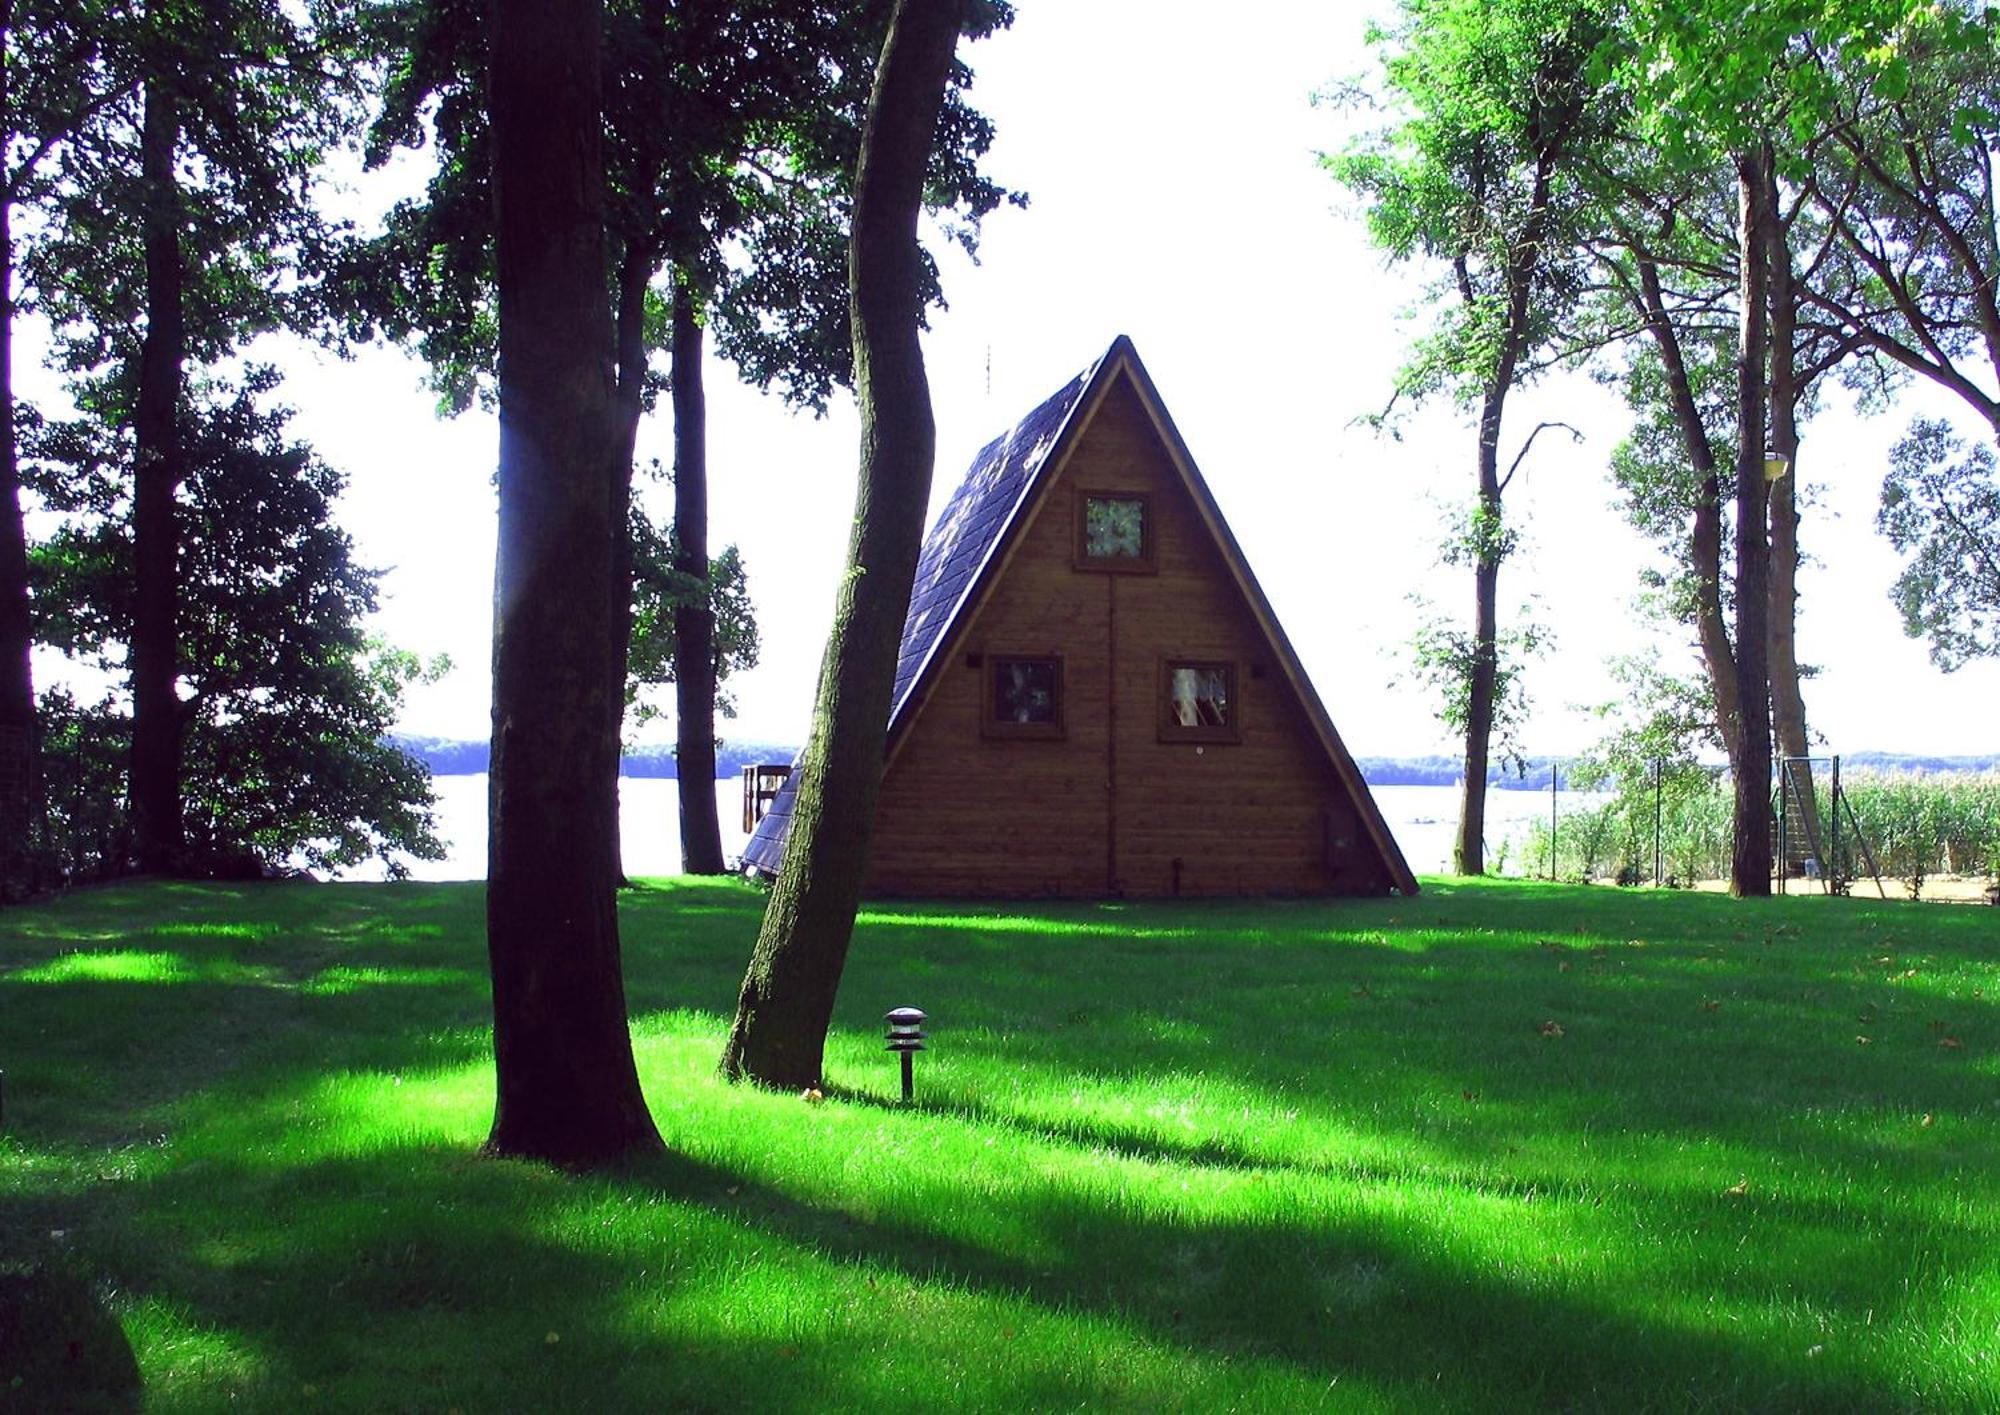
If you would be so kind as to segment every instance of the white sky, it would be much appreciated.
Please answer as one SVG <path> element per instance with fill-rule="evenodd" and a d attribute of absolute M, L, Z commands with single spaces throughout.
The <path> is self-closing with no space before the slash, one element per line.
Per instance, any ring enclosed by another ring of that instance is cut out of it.
<path fill-rule="evenodd" d="M 1440 508 L 1471 493 L 1473 436 L 1468 419 L 1444 406 L 1424 411 L 1395 442 L 1353 424 L 1384 405 L 1413 320 L 1416 277 L 1384 267 L 1347 200 L 1314 160 L 1356 120 L 1309 104 L 1315 88 L 1368 70 L 1359 7 L 1249 0 L 1221 10 L 1196 0 L 1026 0 L 1013 29 L 964 51 L 978 75 L 972 97 L 999 129 L 988 170 L 1032 200 L 988 219 L 978 267 L 941 250 L 949 301 L 926 343 L 940 438 L 932 514 L 977 450 L 1125 333 L 1130 335 L 1352 751 L 1366 756 L 1454 750 L 1418 689 L 1390 686 L 1415 620 L 1411 592 L 1470 616 L 1470 575 L 1435 564 Z M 403 726 L 415 732 L 476 739 L 487 734 L 495 426 L 484 414 L 437 422 L 414 362 L 377 350 L 347 363 L 291 351 L 283 397 L 301 410 L 293 428 L 352 478 L 342 512 L 364 562 L 388 569 L 380 628 L 396 644 L 457 662 L 446 681 L 412 694 Z M 1886 452 L 1908 409 L 1865 423 L 1829 414 L 1805 430 L 1803 484 L 1818 497 L 1800 537 L 1815 561 L 1802 575 L 1801 657 L 1823 669 L 1807 689 L 1809 718 L 1833 751 L 1996 752 L 2000 661 L 1942 676 L 1903 634 L 1886 594 L 1897 562 L 1871 525 Z M 849 401 L 818 422 L 747 391 L 719 364 L 709 369 L 712 544 L 741 546 L 763 636 L 763 665 L 731 683 L 742 713 L 724 737 L 802 742 L 853 497 L 857 431 Z M 1563 418 L 1589 434 L 1582 447 L 1545 433 L 1507 502 L 1526 540 L 1501 577 L 1502 622 L 1532 594 L 1557 646 L 1529 671 L 1531 753 L 1582 750 L 1599 729 L 1579 707 L 1611 696 L 1603 660 L 1645 646 L 1631 603 L 1645 550 L 1613 510 L 1605 463 L 1625 424 L 1620 406 L 1592 384 L 1571 378 L 1514 397 L 1502 457 L 1542 418 Z M 641 456 L 671 460 L 664 416 L 641 430 Z M 1913 389 L 1907 406 L 1951 414 L 1950 401 Z M 664 520 L 671 492 L 663 483 L 641 491 Z"/>

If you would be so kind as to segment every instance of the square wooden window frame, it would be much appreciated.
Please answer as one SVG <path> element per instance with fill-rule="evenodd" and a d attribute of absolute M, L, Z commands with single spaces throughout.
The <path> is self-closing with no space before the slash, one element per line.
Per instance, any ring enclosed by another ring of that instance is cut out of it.
<path fill-rule="evenodd" d="M 1066 736 L 1066 687 L 1063 655 L 1044 651 L 982 650 L 980 720 L 982 737 L 1000 740 L 1063 740 Z M 1001 720 L 995 716 L 995 675 L 1000 662 L 1047 662 L 1053 664 L 1055 671 L 1055 721 L 1051 723 L 1025 723 Z"/>
<path fill-rule="evenodd" d="M 1198 744 L 1209 743 L 1239 743 L 1242 739 L 1241 675 L 1236 660 L 1214 657 L 1164 657 L 1159 660 L 1157 697 L 1158 701 L 1158 737 L 1161 742 Z M 1229 721 L 1221 725 L 1183 725 L 1172 711 L 1172 674 L 1179 669 L 1220 669 L 1226 672 L 1229 698 Z"/>
<path fill-rule="evenodd" d="M 1074 512 L 1075 527 L 1074 563 L 1075 569 L 1099 573 L 1157 574 L 1154 499 L 1149 492 L 1109 488 L 1078 488 L 1075 495 Z M 1093 556 L 1088 553 L 1087 542 L 1088 529 L 1087 506 L 1092 499 L 1128 501 L 1137 501 L 1141 504 L 1142 532 L 1142 553 L 1139 557 Z"/>

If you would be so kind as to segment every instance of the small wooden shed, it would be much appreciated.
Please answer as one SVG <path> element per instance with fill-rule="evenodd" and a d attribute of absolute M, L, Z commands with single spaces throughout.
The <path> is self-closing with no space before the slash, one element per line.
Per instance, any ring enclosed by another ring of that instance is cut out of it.
<path fill-rule="evenodd" d="M 926 540 L 904 629 L 867 890 L 872 896 L 1075 897 L 1414 893 L 1416 882 L 1130 342 L 1121 335 L 1103 356 L 979 454 Z M 759 823 L 745 851 L 746 870 L 775 875 L 792 809 L 789 781 Z"/>

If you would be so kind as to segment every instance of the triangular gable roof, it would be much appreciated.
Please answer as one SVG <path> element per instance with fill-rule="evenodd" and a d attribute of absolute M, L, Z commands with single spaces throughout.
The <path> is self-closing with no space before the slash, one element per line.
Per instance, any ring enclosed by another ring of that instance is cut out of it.
<path fill-rule="evenodd" d="M 1120 334 L 1105 354 L 980 452 L 930 532 L 921 552 L 899 654 L 886 754 L 892 759 L 934 676 L 932 671 L 960 622 L 969 620 L 1005 567 L 1016 529 L 1067 458 L 1079 429 L 1121 372 L 1129 376 L 1175 467 L 1307 714 L 1310 724 L 1354 802 L 1368 834 L 1382 854 L 1398 889 L 1415 894 L 1417 883 L 1330 718 L 1129 339 Z M 774 875 L 780 865 L 797 777 L 789 778 L 745 847 L 744 863 Z"/>

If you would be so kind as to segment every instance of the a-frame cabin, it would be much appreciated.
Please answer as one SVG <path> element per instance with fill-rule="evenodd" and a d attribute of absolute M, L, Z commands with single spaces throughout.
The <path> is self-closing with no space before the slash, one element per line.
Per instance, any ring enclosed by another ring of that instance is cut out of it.
<path fill-rule="evenodd" d="M 867 889 L 872 896 L 1176 896 L 1414 893 L 1417 884 L 1132 346 L 1122 335 L 1104 356 L 980 453 L 926 540 L 904 629 Z M 791 813 L 789 784 L 757 827 L 744 853 L 747 870 L 776 874 Z"/>

